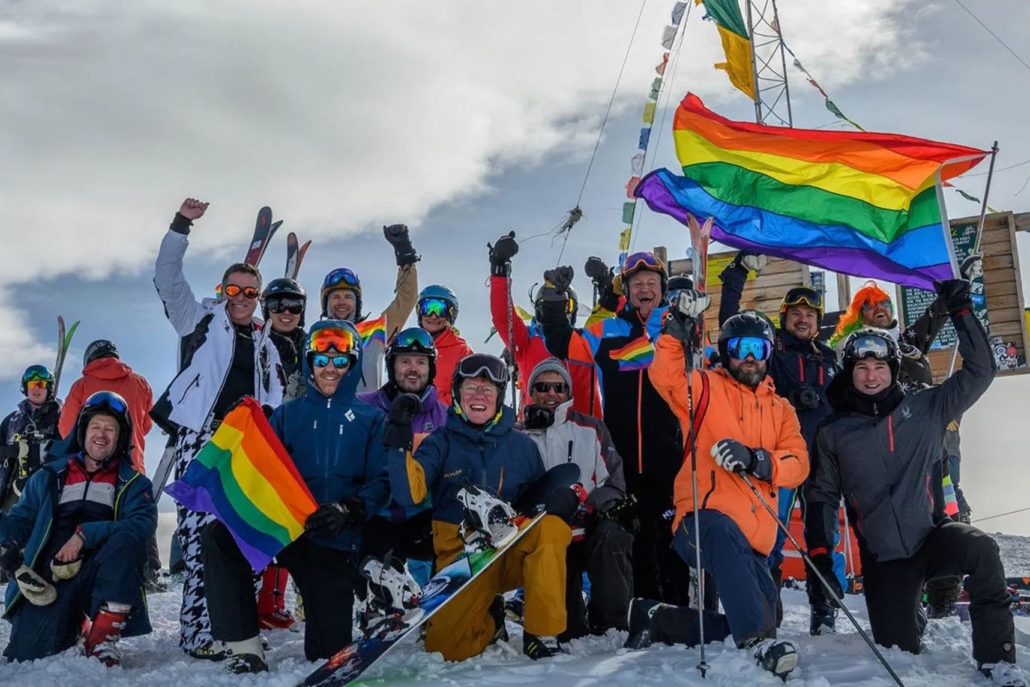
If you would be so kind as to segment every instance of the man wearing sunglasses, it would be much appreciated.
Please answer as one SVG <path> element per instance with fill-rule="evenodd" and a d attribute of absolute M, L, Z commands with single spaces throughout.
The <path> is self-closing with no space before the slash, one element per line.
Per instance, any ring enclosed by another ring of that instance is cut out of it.
<path fill-rule="evenodd" d="M 531 402 L 524 410 L 524 432 L 534 440 L 541 452 L 545 470 L 572 461 L 580 467 L 581 483 L 588 496 L 572 522 L 574 538 L 567 555 L 566 597 L 567 629 L 559 639 L 564 642 L 591 634 L 603 635 L 610 628 L 625 630 L 628 606 L 632 596 L 632 569 L 630 557 L 634 532 L 639 529 L 634 502 L 626 497 L 622 461 L 603 422 L 593 417 L 577 412 L 572 407 L 571 376 L 558 358 L 549 358 L 537 365 L 528 379 Z M 588 606 L 583 601 L 582 576 L 585 571 L 590 581 L 590 598 Z"/>
<path fill-rule="evenodd" d="M 54 378 L 49 369 L 42 365 L 32 365 L 23 372 L 20 388 L 25 399 L 19 403 L 17 409 L 6 417 L 0 424 L 0 505 L 0 513 L 9 511 L 21 494 L 27 479 L 43 465 L 50 444 L 60 439 L 59 422 L 62 408 L 61 401 L 54 396 Z"/>
<path fill-rule="evenodd" d="M 360 377 L 362 350 L 360 335 L 350 322 L 324 319 L 310 327 L 304 369 L 308 389 L 305 396 L 283 404 L 273 412 L 269 422 L 320 507 L 304 522 L 305 533 L 276 556 L 279 564 L 288 570 L 304 599 L 305 615 L 304 655 L 308 662 L 329 658 L 352 641 L 352 614 L 355 590 L 364 586 L 356 567 L 368 514 L 378 513 L 387 503 L 390 487 L 385 465 L 389 450 L 384 443 L 384 413 L 371 405 L 358 400 L 355 395 Z M 203 532 L 205 582 L 208 586 L 212 635 L 227 644 L 232 653 L 225 670 L 232 673 L 255 673 L 267 671 L 259 628 L 253 571 L 228 529 L 217 520 Z"/>
<path fill-rule="evenodd" d="M 304 327 L 305 321 L 306 293 L 302 285 L 293 278 L 276 278 L 267 284 L 261 296 L 262 317 L 265 323 L 271 327 L 270 336 L 278 351 L 287 383 L 284 393 L 284 400 L 292 400 L 304 392 L 304 383 L 301 372 L 307 336 Z"/>
<path fill-rule="evenodd" d="M 809 453 L 813 450 L 817 428 L 833 411 L 827 392 L 840 369 L 835 350 L 818 340 L 824 309 L 823 294 L 808 287 L 796 287 L 788 290 L 782 299 L 779 310 L 779 325 L 768 365 L 768 373 L 778 394 L 789 401 L 797 414 Z M 751 271 L 762 268 L 767 261 L 764 255 L 741 249 L 720 275 L 722 294 L 719 315 L 721 324 L 738 313 L 747 277 Z M 834 632 L 836 611 L 816 593 L 810 600 L 810 634 L 815 635 Z M 803 519 L 807 507 L 805 484 L 797 489 L 783 489 L 779 495 L 779 517 L 784 522 L 789 522 L 796 499 L 800 501 Z M 783 547 L 786 540 L 785 532 L 779 531 L 770 558 L 771 571 L 779 589 L 782 584 Z M 841 585 L 845 585 L 845 561 L 842 553 L 834 550 L 835 573 Z M 782 601 L 777 606 L 777 623 L 782 619 Z M 810 591 L 816 581 L 808 578 L 807 584 Z"/>
<path fill-rule="evenodd" d="M 222 277 L 222 299 L 197 300 L 183 274 L 183 261 L 192 224 L 203 217 L 209 204 L 190 198 L 183 202 L 162 242 L 156 262 L 154 283 L 168 319 L 181 339 L 179 372 L 150 412 L 156 424 L 174 438 L 174 475 L 180 477 L 228 412 L 243 396 L 252 396 L 262 404 L 274 407 L 282 403 L 284 379 L 277 349 L 269 336 L 270 328 L 262 328 L 254 317 L 261 288 L 261 276 L 257 269 L 241 262 L 229 266 Z M 180 629 L 180 647 L 192 657 L 218 660 L 227 656 L 224 647 L 213 642 L 210 635 L 200 553 L 200 529 L 214 520 L 213 516 L 178 507 L 178 533 L 185 569 Z"/>
<path fill-rule="evenodd" d="M 693 419 L 695 431 L 693 447 L 688 440 L 681 454 L 681 466 L 675 479 L 674 548 L 692 568 L 697 562 L 696 542 L 700 541 L 700 565 L 713 576 L 726 614 L 704 611 L 704 635 L 706 642 L 721 642 L 731 635 L 739 648 L 750 652 L 763 668 L 784 679 L 797 664 L 797 652 L 792 642 L 776 639 L 777 590 L 766 561 L 777 536 L 777 523 L 740 475 L 746 475 L 775 510 L 778 488 L 796 488 L 809 475 L 808 451 L 793 407 L 776 393 L 766 370 L 776 338 L 772 324 L 761 314 L 750 310 L 732 316 L 722 325 L 717 346 L 724 368 L 708 371 L 686 369 L 686 349 L 696 341 L 697 318 L 711 302 L 702 291 L 681 291 L 677 305 L 671 305 L 648 373 L 660 395 L 673 409 L 687 434 Z M 666 606 L 644 598 L 632 601 L 628 647 L 641 648 L 656 640 L 696 645 L 699 640 L 699 614 L 694 608 Z M 695 531 L 694 508 L 698 508 L 699 531 Z"/>
<path fill-rule="evenodd" d="M 1013 619 L 997 544 L 987 535 L 974 527 L 947 519 L 940 506 L 943 500 L 937 471 L 948 424 L 973 406 L 991 385 L 996 371 L 989 341 L 973 309 L 969 282 L 961 278 L 936 282 L 936 290 L 957 333 L 963 366 L 939 386 L 906 393 L 899 382 L 902 356 L 896 341 L 883 330 L 861 329 L 849 335 L 844 345 L 842 378 L 847 382 L 842 402 L 817 434 L 806 524 L 808 550 L 815 568 L 836 588 L 829 555 L 841 496 L 855 525 L 862 565 L 865 599 L 874 641 L 881 645 L 919 654 L 926 617 L 920 606 L 924 583 L 933 578 L 968 575 L 964 585 L 970 596 L 973 655 L 979 669 L 997 685 L 1026 687 L 1027 681 L 1015 664 Z M 837 602 L 823 589 L 829 603 Z M 839 586 L 832 591 L 840 598 Z"/>
<path fill-rule="evenodd" d="M 432 335 L 437 356 L 435 362 L 436 372 L 431 381 L 436 386 L 440 401 L 446 406 L 451 405 L 450 381 L 458 361 L 474 353 L 464 338 L 460 336 L 455 326 L 459 308 L 457 296 L 450 288 L 440 285 L 429 285 L 419 295 L 417 310 L 418 326 Z"/>
<path fill-rule="evenodd" d="M 9 514 L 0 519 L 0 567 L 5 567 L 18 582 L 7 585 L 4 616 L 13 624 L 3 656 L 12 661 L 27 661 L 52 656 L 80 643 L 84 653 L 109 667 L 120 664 L 115 645 L 122 638 L 150 633 L 151 628 L 142 591 L 148 543 L 157 531 L 157 512 L 150 481 L 133 467 L 131 457 L 132 419 L 125 399 L 113 392 L 101 391 L 88 397 L 79 411 L 68 453 L 43 467 L 27 482 L 22 498 Z"/>

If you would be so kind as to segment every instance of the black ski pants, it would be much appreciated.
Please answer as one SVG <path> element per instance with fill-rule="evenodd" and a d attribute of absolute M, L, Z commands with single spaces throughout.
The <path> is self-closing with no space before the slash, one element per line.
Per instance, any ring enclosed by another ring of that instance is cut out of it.
<path fill-rule="evenodd" d="M 583 541 L 571 543 L 567 550 L 566 567 L 567 571 L 566 592 L 567 628 L 561 639 L 566 641 L 584 636 L 592 632 L 603 633 L 610 628 L 626 630 L 628 609 L 633 594 L 633 572 L 630 557 L 634 537 L 612 520 L 601 520 L 591 527 Z M 584 604 L 582 589 L 582 576 L 585 571 L 590 581 L 590 598 L 588 604 Z"/>
<path fill-rule="evenodd" d="M 969 575 L 964 585 L 970 596 L 970 618 L 972 629 L 973 658 L 979 664 L 1003 661 L 1015 663 L 1013 618 L 1009 609 L 1011 600 L 1006 590 L 1005 576 L 997 544 L 990 536 L 971 526 L 953 522 L 945 522 L 932 531 L 920 550 L 912 558 L 882 562 L 870 561 L 866 553 L 861 551 L 866 603 L 874 640 L 883 647 L 897 646 L 906 652 L 919 653 L 920 639 L 926 621 L 921 618 L 920 607 L 924 584 L 927 580 L 948 576 Z"/>
<path fill-rule="evenodd" d="M 672 518 L 675 513 L 672 498 L 672 480 L 664 482 L 652 476 L 627 474 L 627 491 L 637 498 L 640 530 L 634 538 L 632 556 L 633 588 L 635 597 L 652 599 L 675 605 L 688 605 L 690 600 L 690 579 L 689 568 L 673 548 Z"/>
<path fill-rule="evenodd" d="M 281 551 L 276 558 L 280 566 L 288 570 L 304 600 L 306 618 L 304 644 L 305 657 L 309 661 L 329 658 L 352 642 L 352 615 L 355 585 L 360 581 L 354 557 L 351 553 L 318 545 L 305 535 Z M 259 631 L 254 573 L 229 531 L 222 523 L 215 521 L 203 530 L 201 555 L 212 637 L 225 642 L 243 641 L 258 636 Z"/>

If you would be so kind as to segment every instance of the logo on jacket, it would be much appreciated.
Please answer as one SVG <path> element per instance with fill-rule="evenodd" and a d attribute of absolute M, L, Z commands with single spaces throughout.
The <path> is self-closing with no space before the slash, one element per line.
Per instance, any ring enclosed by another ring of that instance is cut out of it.
<path fill-rule="evenodd" d="M 354 415 L 352 410 L 348 409 L 345 413 L 344 415 L 347 420 L 353 422 L 355 418 L 355 415 Z"/>
<path fill-rule="evenodd" d="M 906 405 L 902 405 L 900 410 L 902 415 L 903 419 L 911 419 L 912 415 L 910 408 Z"/>

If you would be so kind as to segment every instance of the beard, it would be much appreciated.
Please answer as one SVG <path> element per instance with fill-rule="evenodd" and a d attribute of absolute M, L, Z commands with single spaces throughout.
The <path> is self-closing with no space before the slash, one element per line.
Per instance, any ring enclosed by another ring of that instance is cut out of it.
<path fill-rule="evenodd" d="M 731 366 L 729 369 L 730 374 L 739 382 L 755 389 L 764 379 L 766 375 L 766 365 L 763 361 L 753 370 L 745 370 L 739 367 L 734 370 Z"/>

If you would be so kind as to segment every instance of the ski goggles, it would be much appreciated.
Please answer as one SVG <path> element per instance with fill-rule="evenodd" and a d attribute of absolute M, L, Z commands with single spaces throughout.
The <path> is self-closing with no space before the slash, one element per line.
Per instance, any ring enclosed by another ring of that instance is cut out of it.
<path fill-rule="evenodd" d="M 425 298 L 418 302 L 418 314 L 419 318 L 430 316 L 434 316 L 449 320 L 453 319 L 453 305 L 449 302 L 443 299 L 437 298 Z"/>
<path fill-rule="evenodd" d="M 423 353 L 427 355 L 432 355 L 436 353 L 432 335 L 424 329 L 414 327 L 402 331 L 395 336 L 390 345 L 391 350 L 412 352 L 413 351 Z"/>
<path fill-rule="evenodd" d="M 341 285 L 356 288 L 360 288 L 360 281 L 356 273 L 348 268 L 336 268 L 326 275 L 323 285 L 323 289 L 341 286 Z"/>
<path fill-rule="evenodd" d="M 360 344 L 353 333 L 344 328 L 332 327 L 324 327 L 313 331 L 310 335 L 308 350 L 314 353 L 326 353 L 332 351 L 343 354 L 349 354 L 356 350 Z"/>
<path fill-rule="evenodd" d="M 223 285 L 222 292 L 227 297 L 232 298 L 242 293 L 247 299 L 252 300 L 257 299 L 261 293 L 256 287 L 244 287 L 234 284 Z"/>
<path fill-rule="evenodd" d="M 568 393 L 569 389 L 568 385 L 564 382 L 535 382 L 532 388 L 533 392 L 544 394 L 552 391 L 557 394 L 564 394 Z"/>
<path fill-rule="evenodd" d="M 819 292 L 807 287 L 799 287 L 788 290 L 785 295 L 781 305 L 781 311 L 784 312 L 791 307 L 801 305 L 806 305 L 814 309 L 821 315 L 824 311 L 823 297 Z"/>
<path fill-rule="evenodd" d="M 485 377 L 498 384 L 506 384 L 508 380 L 508 369 L 502 360 L 493 356 L 485 354 L 473 354 L 462 359 L 458 364 L 457 373 L 460 378 L 468 378 Z"/>
<path fill-rule="evenodd" d="M 270 313 L 279 313 L 288 312 L 295 315 L 299 315 L 303 313 L 305 308 L 305 302 L 299 298 L 293 297 L 272 297 L 265 302 Z"/>
<path fill-rule="evenodd" d="M 100 391 L 89 396 L 83 404 L 80 413 L 86 409 L 108 409 L 122 415 L 128 411 L 125 399 L 116 393 L 108 391 Z"/>
<path fill-rule="evenodd" d="M 52 377 L 49 371 L 44 366 L 38 365 L 33 365 L 26 369 L 21 380 L 26 383 L 34 381 L 41 381 L 47 383 L 51 381 Z"/>
<path fill-rule="evenodd" d="M 730 338 L 727 342 L 727 352 L 730 358 L 738 360 L 744 360 L 750 355 L 757 361 L 767 360 L 770 356 L 772 351 L 772 343 L 767 339 L 760 337 L 745 336 Z"/>
<path fill-rule="evenodd" d="M 351 358 L 347 355 L 332 356 L 322 353 L 312 355 L 312 363 L 315 368 L 325 368 L 332 362 L 333 366 L 338 369 L 344 369 L 350 366 Z"/>
<path fill-rule="evenodd" d="M 882 335 L 870 333 L 856 336 L 853 340 L 848 341 L 845 350 L 845 357 L 855 361 L 871 357 L 883 361 L 890 361 L 895 358 L 889 341 Z"/>
<path fill-rule="evenodd" d="M 623 276 L 632 274 L 640 270 L 648 270 L 664 272 L 665 268 L 663 263 L 651 253 L 647 252 L 638 252 L 628 256 L 623 264 L 622 271 Z"/>

